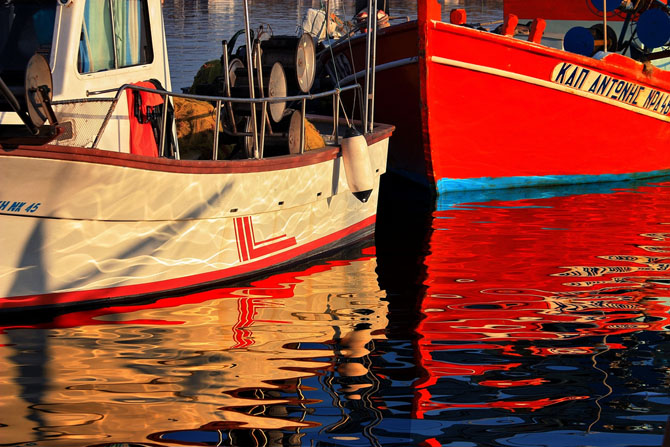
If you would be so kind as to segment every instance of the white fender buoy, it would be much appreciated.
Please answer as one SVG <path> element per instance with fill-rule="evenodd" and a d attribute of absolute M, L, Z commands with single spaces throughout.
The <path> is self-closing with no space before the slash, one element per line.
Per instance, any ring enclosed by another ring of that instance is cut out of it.
<path fill-rule="evenodd" d="M 366 203 L 372 192 L 374 185 L 374 176 L 370 160 L 368 148 L 366 140 L 364 136 L 352 126 L 347 131 L 341 143 L 342 155 L 347 181 L 349 188 L 356 198 Z"/>

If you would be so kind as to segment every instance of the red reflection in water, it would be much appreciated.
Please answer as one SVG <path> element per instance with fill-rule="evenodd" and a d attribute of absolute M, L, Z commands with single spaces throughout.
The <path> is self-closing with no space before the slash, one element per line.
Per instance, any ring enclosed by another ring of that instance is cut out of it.
<path fill-rule="evenodd" d="M 431 396 L 426 389 L 420 389 L 418 392 L 423 399 L 421 399 L 417 413 L 418 416 L 423 416 L 425 412 L 432 411 L 456 408 L 493 408 L 504 409 L 509 411 L 528 410 L 534 411 L 543 408 L 547 406 L 570 401 L 588 399 L 588 396 L 573 396 L 556 399 L 545 398 L 528 401 L 496 401 L 473 404 L 474 403 L 438 403 L 431 400 Z"/>
<path fill-rule="evenodd" d="M 261 322 L 278 324 L 287 323 L 283 321 L 256 320 L 256 315 L 261 308 L 272 306 L 271 300 L 292 298 L 295 294 L 295 286 L 303 281 L 300 278 L 331 270 L 333 267 L 349 265 L 353 262 L 369 260 L 375 257 L 375 247 L 365 247 L 360 252 L 363 256 L 348 260 L 335 260 L 311 266 L 303 270 L 283 272 L 252 282 L 244 286 L 215 288 L 177 296 L 161 298 L 151 302 L 133 305 L 121 305 L 89 310 L 71 312 L 56 316 L 48 322 L 42 323 L 11 325 L 0 326 L 0 334 L 9 329 L 28 328 L 42 329 L 65 328 L 93 325 L 182 325 L 184 321 L 152 320 L 119 320 L 103 319 L 108 315 L 128 313 L 144 310 L 174 307 L 186 304 L 193 304 L 222 299 L 233 299 L 238 301 L 238 319 L 233 329 L 233 337 L 237 347 L 247 347 L 253 344 L 250 328 L 255 322 Z"/>
<path fill-rule="evenodd" d="M 16 347 L 2 352 L 9 365 L 1 384 L 12 393 L 9 407 L 18 413 L 8 425 L 19 442 L 43 428 L 65 443 L 70 439 L 109 439 L 108 445 L 126 445 L 120 441 L 149 439 L 176 445 L 211 445 L 226 438 L 226 445 L 270 445 L 251 439 L 257 434 L 263 439 L 300 438 L 299 431 L 338 422 L 313 413 L 327 395 L 337 400 L 339 409 L 350 407 L 353 415 L 341 414 L 345 422 L 353 419 L 357 412 L 378 414 L 372 399 L 379 383 L 371 369 L 371 350 L 387 325 L 387 307 L 375 280 L 375 249 L 358 247 L 336 254 L 337 260 L 320 259 L 316 265 L 301 267 L 298 271 L 279 273 L 243 286 L 220 288 L 138 304 L 67 313 L 47 323 L 6 326 L 3 330 Z M 329 377 L 322 389 L 315 386 L 323 375 Z M 40 384 L 26 392 L 25 382 Z M 46 387 L 49 391 L 35 398 Z"/>
<path fill-rule="evenodd" d="M 540 378 L 535 379 L 521 380 L 507 380 L 503 381 L 501 380 L 497 381 L 491 380 L 480 381 L 479 384 L 485 386 L 492 386 L 502 388 L 521 386 L 536 385 L 541 385 L 550 381 Z"/>
<path fill-rule="evenodd" d="M 621 344 L 608 342 L 607 337 L 641 331 L 666 331 L 668 326 L 670 292 L 662 280 L 670 280 L 670 222 L 670 190 L 666 184 L 604 194 L 589 194 L 560 197 L 492 202 L 435 212 L 429 252 L 425 259 L 427 269 L 426 292 L 420 308 L 425 317 L 419 324 L 418 358 L 425 372 L 418 386 L 415 415 L 421 419 L 429 411 L 451 408 L 473 408 L 477 407 L 536 410 L 559 403 L 587 397 L 570 395 L 561 398 L 529 400 L 503 400 L 472 404 L 438 402 L 431 389 L 443 378 L 465 376 L 482 386 L 500 389 L 539 386 L 547 382 L 542 376 L 515 380 L 494 377 L 502 371 L 513 373 L 520 364 L 513 359 L 523 356 L 547 357 L 565 355 L 595 356 L 604 349 L 624 349 Z M 462 351 L 491 351 L 508 359 L 507 363 L 471 365 L 449 361 Z M 564 342 L 594 336 L 603 341 L 597 346 Z"/>

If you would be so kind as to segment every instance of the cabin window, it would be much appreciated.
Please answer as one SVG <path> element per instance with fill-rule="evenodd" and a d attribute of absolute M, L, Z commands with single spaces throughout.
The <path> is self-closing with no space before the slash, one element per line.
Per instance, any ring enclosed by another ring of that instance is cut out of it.
<path fill-rule="evenodd" d="M 85 7 L 80 43 L 78 62 L 79 73 L 90 73 L 150 63 L 153 59 L 149 28 L 146 0 L 88 0 Z"/>

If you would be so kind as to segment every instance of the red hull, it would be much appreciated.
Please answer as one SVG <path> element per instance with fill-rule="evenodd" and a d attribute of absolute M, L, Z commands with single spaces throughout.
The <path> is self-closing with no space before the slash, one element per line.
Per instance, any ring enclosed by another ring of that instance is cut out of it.
<path fill-rule="evenodd" d="M 624 101 L 610 101 L 614 95 L 582 95 L 583 91 L 553 80 L 556 67 L 567 63 L 629 84 L 667 93 L 670 89 L 670 74 L 657 70 L 645 75 L 642 64 L 614 54 L 604 60 L 597 60 L 507 37 L 442 23 L 428 23 L 427 39 L 432 45 L 427 53 L 427 85 L 428 108 L 427 115 L 434 174 L 435 179 L 502 178 L 512 177 L 621 175 L 654 172 L 670 168 L 670 154 L 665 148 L 665 142 L 670 135 L 668 117 L 662 113 L 644 114 L 649 110 L 628 108 Z M 454 62 L 472 64 L 467 67 L 457 67 Z"/>
<path fill-rule="evenodd" d="M 374 116 L 374 122 L 391 122 L 398 123 L 389 144 L 389 152 L 388 167 L 420 182 L 425 182 L 426 173 L 431 171 L 426 163 L 423 151 L 423 143 L 420 130 L 422 125 L 419 83 L 419 72 L 416 22 L 409 22 L 378 30 L 379 43 L 376 56 L 377 69 L 376 74 L 376 88 Z M 334 52 L 337 62 L 339 79 L 345 83 L 353 81 L 353 75 L 359 73 L 358 81 L 362 83 L 363 69 L 365 65 L 366 35 L 357 35 L 350 40 L 335 46 Z M 332 62 L 330 58 L 330 52 L 326 51 L 318 64 L 324 72 L 331 72 Z"/>
<path fill-rule="evenodd" d="M 375 121 L 392 123 L 397 126 L 389 151 L 388 169 L 432 185 L 441 193 L 455 190 L 498 188 L 605 181 L 657 176 L 670 173 L 670 153 L 664 147 L 670 133 L 670 74 L 616 54 L 600 60 L 558 50 L 523 40 L 432 20 L 436 13 L 420 5 L 419 20 L 383 29 L 378 36 Z M 625 86 L 625 91 L 588 92 L 597 76 Z M 364 38 L 355 38 L 352 43 L 356 67 L 363 67 Z M 584 72 L 592 76 L 581 80 L 581 88 L 568 78 L 575 69 L 577 78 Z M 635 95 L 623 98 L 630 91 L 643 93 L 634 105 Z M 561 67 L 568 67 L 560 78 Z M 652 92 L 656 96 L 645 102 Z"/>

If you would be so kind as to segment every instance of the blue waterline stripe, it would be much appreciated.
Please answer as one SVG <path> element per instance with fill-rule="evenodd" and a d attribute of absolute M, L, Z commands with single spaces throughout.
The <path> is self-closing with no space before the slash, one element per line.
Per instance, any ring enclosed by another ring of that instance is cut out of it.
<path fill-rule="evenodd" d="M 570 195 L 597 194 L 609 194 L 616 191 L 627 190 L 633 190 L 638 187 L 670 182 L 670 175 L 655 177 L 631 179 L 615 182 L 579 183 L 573 183 L 565 185 L 555 185 L 517 188 L 474 190 L 464 190 L 444 193 L 437 196 L 437 211 L 454 210 L 471 210 L 484 207 L 503 208 L 545 208 L 542 204 L 534 202 L 528 203 L 487 203 L 491 202 L 511 202 L 569 196 Z M 450 216 L 438 216 L 442 218 L 447 218 Z M 670 183 L 668 189 L 670 192 Z"/>
<path fill-rule="evenodd" d="M 581 184 L 609 182 L 617 182 L 665 176 L 670 175 L 670 169 L 661 170 L 639 173 L 617 174 L 587 175 L 565 175 L 543 176 L 525 176 L 503 177 L 491 178 L 493 177 L 486 177 L 466 179 L 460 179 L 442 178 L 437 181 L 437 190 L 438 194 L 443 194 L 461 191 L 469 191 L 492 190 L 513 188 L 536 187 Z"/>

